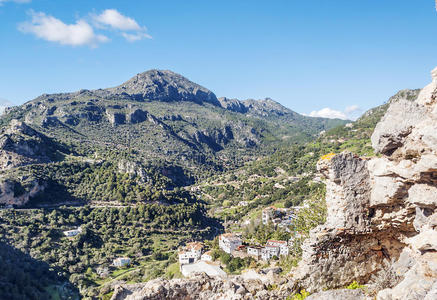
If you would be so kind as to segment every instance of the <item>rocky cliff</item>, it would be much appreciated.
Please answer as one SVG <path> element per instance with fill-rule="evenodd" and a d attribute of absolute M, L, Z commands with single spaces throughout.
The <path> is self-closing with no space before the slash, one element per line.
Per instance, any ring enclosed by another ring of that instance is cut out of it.
<path fill-rule="evenodd" d="M 95 92 L 108 96 L 119 95 L 128 95 L 138 100 L 147 100 L 176 101 L 192 101 L 201 104 L 204 102 L 210 103 L 217 106 L 221 106 L 214 93 L 178 74 L 168 70 L 149 70 L 149 71 L 138 74 L 126 82 L 119 86 L 103 90 L 99 90 Z"/>
<path fill-rule="evenodd" d="M 298 284 L 313 292 L 345 286 L 354 280 L 368 284 L 370 291 L 380 299 L 437 299 L 437 98 L 437 68 L 432 73 L 433 82 L 422 90 L 415 102 L 404 99 L 393 101 L 384 117 L 376 127 L 372 137 L 372 144 L 379 157 L 366 160 L 349 153 L 343 153 L 319 162 L 318 169 L 326 177 L 328 215 L 326 224 L 313 229 L 310 239 L 305 242 L 303 258 L 294 277 Z"/>
<path fill-rule="evenodd" d="M 50 162 L 53 157 L 53 151 L 56 147 L 54 142 L 47 137 L 28 126 L 23 122 L 16 120 L 12 120 L 8 126 L 0 130 L 0 171 L 28 164 Z"/>
<path fill-rule="evenodd" d="M 118 285 L 115 289 L 111 300 L 144 300 L 155 299 L 164 300 L 195 299 L 206 300 L 219 299 L 223 300 L 234 299 L 284 299 L 292 292 L 292 286 L 288 285 L 286 279 L 278 280 L 278 278 L 269 273 L 270 279 L 263 280 L 257 279 L 248 279 L 241 276 L 237 276 L 229 278 L 218 278 L 210 277 L 204 274 L 197 274 L 190 278 L 186 279 L 172 279 L 174 280 L 156 279 L 143 284 Z M 277 283 L 281 284 L 280 288 L 272 290 L 273 283 L 277 287 Z"/>

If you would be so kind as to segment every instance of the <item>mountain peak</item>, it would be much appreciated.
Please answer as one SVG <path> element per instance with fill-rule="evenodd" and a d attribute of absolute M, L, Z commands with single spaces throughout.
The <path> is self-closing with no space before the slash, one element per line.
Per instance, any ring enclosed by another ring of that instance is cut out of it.
<path fill-rule="evenodd" d="M 169 70 L 160 70 L 154 69 L 138 74 L 133 77 L 119 86 L 105 90 L 113 94 L 126 94 L 147 100 L 156 100 L 172 102 L 175 101 L 191 101 L 201 104 L 205 102 L 218 106 L 220 105 L 214 93 L 207 89 L 193 82 L 181 75 Z"/>

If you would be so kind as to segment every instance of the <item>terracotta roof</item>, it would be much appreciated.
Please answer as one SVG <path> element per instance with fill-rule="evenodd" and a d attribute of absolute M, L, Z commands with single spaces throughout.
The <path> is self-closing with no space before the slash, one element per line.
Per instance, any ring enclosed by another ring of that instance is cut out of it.
<path fill-rule="evenodd" d="M 239 238 L 236 234 L 232 233 L 226 233 L 221 235 L 220 236 L 220 240 L 221 238 L 234 239 L 239 239 Z"/>
<path fill-rule="evenodd" d="M 187 244 L 185 248 L 187 249 L 202 250 L 204 246 L 203 243 L 199 242 L 191 242 Z"/>
<path fill-rule="evenodd" d="M 199 242 L 189 242 L 191 243 L 186 243 L 188 244 L 184 247 L 181 247 L 178 252 L 180 253 L 178 254 L 182 254 L 187 252 L 191 252 L 192 250 L 199 251 L 197 250 L 202 250 L 204 246 L 203 243 Z"/>
<path fill-rule="evenodd" d="M 281 241 L 275 240 L 269 240 L 268 239 L 267 244 L 270 243 L 286 244 L 288 243 L 285 241 L 279 240 Z"/>

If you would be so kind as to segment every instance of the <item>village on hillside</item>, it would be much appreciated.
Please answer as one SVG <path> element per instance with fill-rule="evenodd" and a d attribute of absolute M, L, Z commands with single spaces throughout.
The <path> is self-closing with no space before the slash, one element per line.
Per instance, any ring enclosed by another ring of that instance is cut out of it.
<path fill-rule="evenodd" d="M 301 235 L 295 232 L 293 237 L 287 240 L 278 240 L 270 239 L 264 244 L 259 244 L 243 243 L 242 234 L 237 232 L 227 232 L 218 236 L 218 250 L 222 253 L 226 253 L 232 258 L 248 259 L 265 264 L 267 264 L 272 260 L 278 260 L 279 258 L 288 256 L 294 239 Z M 178 259 L 182 275 L 188 277 L 196 273 L 203 272 L 210 276 L 216 276 L 225 277 L 227 274 L 221 267 L 217 252 L 201 242 L 191 242 L 178 249 Z M 283 208 L 276 208 L 271 206 L 263 209 L 260 220 L 263 225 L 270 226 L 290 232 L 299 207 L 291 209 Z"/>

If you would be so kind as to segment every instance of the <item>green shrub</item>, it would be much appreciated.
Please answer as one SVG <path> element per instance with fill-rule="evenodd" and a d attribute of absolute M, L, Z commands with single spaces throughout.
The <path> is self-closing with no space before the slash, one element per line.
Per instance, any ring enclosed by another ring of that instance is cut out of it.
<path fill-rule="evenodd" d="M 311 294 L 304 289 L 303 288 L 300 292 L 295 294 L 288 299 L 286 300 L 302 300 L 306 298 Z"/>
<path fill-rule="evenodd" d="M 350 290 L 358 289 L 362 289 L 366 286 L 362 285 L 360 285 L 357 281 L 353 281 L 351 284 L 346 287 L 346 289 L 352 289 Z"/>

